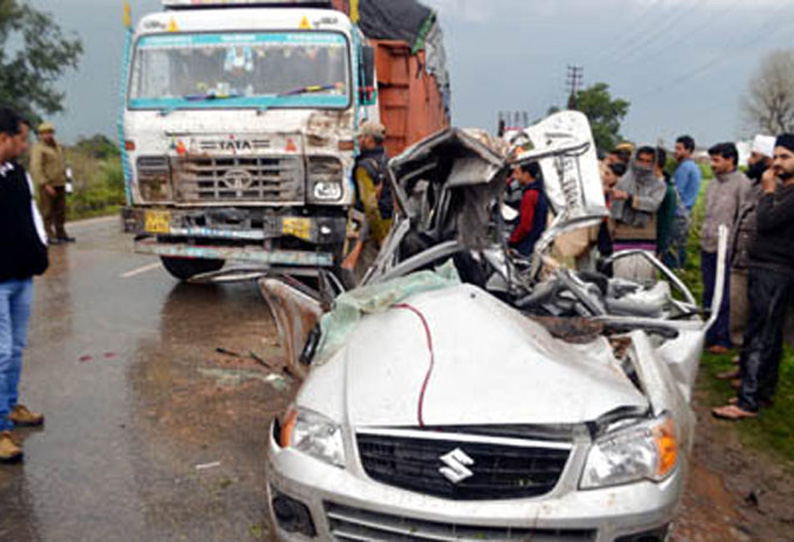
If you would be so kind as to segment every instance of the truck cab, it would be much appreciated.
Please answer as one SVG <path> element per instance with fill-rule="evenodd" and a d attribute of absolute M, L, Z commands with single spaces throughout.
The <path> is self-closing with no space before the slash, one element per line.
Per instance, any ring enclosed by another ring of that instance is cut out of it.
<path fill-rule="evenodd" d="M 346 14 L 320 2 L 234 2 L 183 0 L 164 0 L 165 11 L 145 16 L 135 28 L 123 116 L 124 155 L 129 203 L 121 215 L 125 231 L 135 235 L 135 251 L 160 256 L 168 272 L 183 280 L 220 269 L 228 259 L 264 268 L 328 268 L 338 264 L 344 250 L 349 214 L 356 198 L 352 175 L 357 149 L 355 133 L 362 118 L 379 118 L 374 71 L 374 53 Z"/>

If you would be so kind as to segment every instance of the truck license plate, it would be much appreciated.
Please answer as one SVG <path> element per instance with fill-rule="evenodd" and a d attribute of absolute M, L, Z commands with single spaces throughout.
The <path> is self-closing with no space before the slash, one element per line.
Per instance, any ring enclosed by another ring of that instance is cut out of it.
<path fill-rule="evenodd" d="M 144 228 L 147 233 L 162 234 L 166 234 L 170 233 L 171 213 L 167 211 L 145 211 L 145 224 Z"/>
<path fill-rule="evenodd" d="M 282 233 L 285 235 L 291 235 L 303 240 L 311 240 L 311 220 L 307 218 L 297 218 L 291 217 L 291 218 L 282 218 Z"/>

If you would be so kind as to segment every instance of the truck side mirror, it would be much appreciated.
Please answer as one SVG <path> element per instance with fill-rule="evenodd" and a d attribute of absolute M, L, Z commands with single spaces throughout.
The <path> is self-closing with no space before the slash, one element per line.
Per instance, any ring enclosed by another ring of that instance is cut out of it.
<path fill-rule="evenodd" d="M 362 48 L 360 74 L 359 89 L 361 105 L 370 106 L 375 104 L 377 95 L 375 72 L 375 51 L 374 47 L 365 44 Z"/>

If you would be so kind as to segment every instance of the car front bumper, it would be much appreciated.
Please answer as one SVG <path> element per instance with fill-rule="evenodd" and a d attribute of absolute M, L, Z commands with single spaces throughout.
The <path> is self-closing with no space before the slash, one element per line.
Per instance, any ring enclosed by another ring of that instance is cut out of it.
<path fill-rule="evenodd" d="M 278 540 L 306 542 L 310 540 L 326 541 L 403 540 L 532 540 L 536 542 L 630 542 L 655 538 L 634 538 L 641 533 L 656 533 L 660 542 L 665 539 L 666 528 L 672 521 L 684 485 L 685 471 L 680 465 L 671 477 L 658 484 L 648 481 L 604 489 L 581 491 L 577 487 L 588 448 L 576 446 L 557 487 L 550 494 L 537 498 L 505 501 L 453 501 L 414 493 L 373 481 L 348 457 L 348 469 L 333 467 L 295 450 L 280 448 L 271 435 L 268 463 L 268 504 Z M 311 536 L 286 531 L 274 514 L 273 501 L 279 495 L 304 505 L 311 515 L 314 532 Z"/>

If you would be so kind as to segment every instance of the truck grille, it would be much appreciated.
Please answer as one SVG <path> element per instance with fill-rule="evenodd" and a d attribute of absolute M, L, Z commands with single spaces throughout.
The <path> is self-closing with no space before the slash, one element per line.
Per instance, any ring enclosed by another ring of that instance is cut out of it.
<path fill-rule="evenodd" d="M 486 442 L 464 442 L 364 434 L 357 434 L 358 448 L 364 470 L 372 479 L 388 485 L 424 494 L 455 500 L 502 500 L 542 496 L 553 490 L 561 476 L 570 454 L 570 450 L 550 447 L 537 447 L 511 446 Z M 441 459 L 456 450 L 461 450 L 472 462 L 465 466 L 473 475 L 454 484 L 440 470 L 451 465 Z"/>
<path fill-rule="evenodd" d="M 174 164 L 174 178 L 176 199 L 178 203 L 222 202 L 295 203 L 303 203 L 305 188 L 303 165 L 298 157 L 191 157 L 176 160 Z"/>
<path fill-rule="evenodd" d="M 331 533 L 334 539 L 341 542 L 362 542 L 366 541 L 385 542 L 429 541 L 436 542 L 531 540 L 533 542 L 592 542 L 596 535 L 596 530 L 565 530 L 467 526 L 382 514 L 330 503 L 325 503 L 326 516 Z"/>

